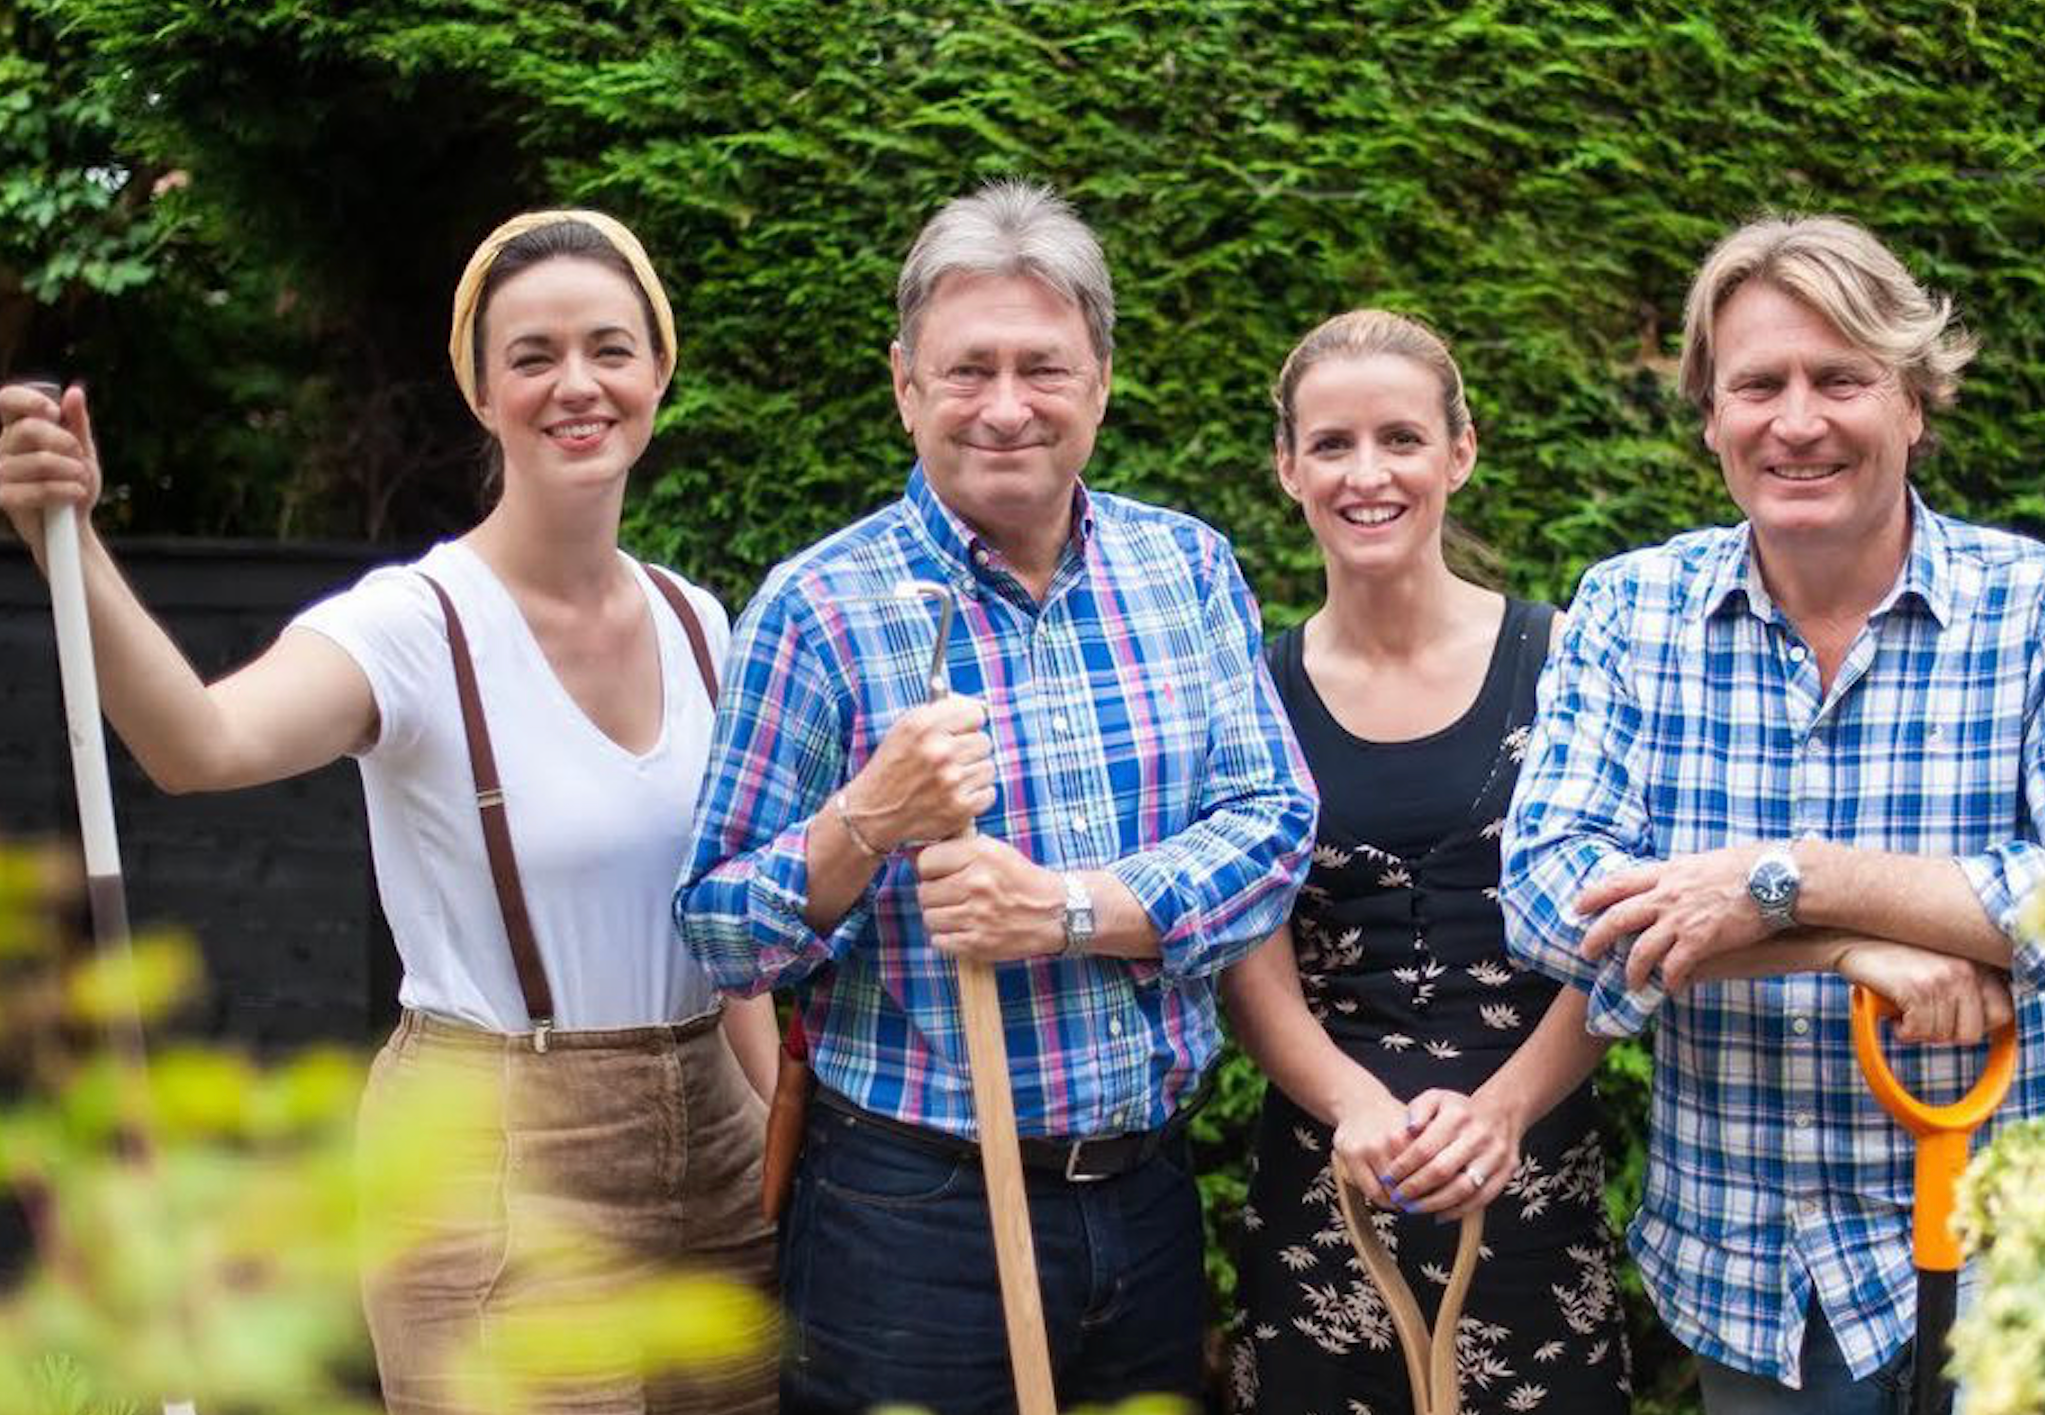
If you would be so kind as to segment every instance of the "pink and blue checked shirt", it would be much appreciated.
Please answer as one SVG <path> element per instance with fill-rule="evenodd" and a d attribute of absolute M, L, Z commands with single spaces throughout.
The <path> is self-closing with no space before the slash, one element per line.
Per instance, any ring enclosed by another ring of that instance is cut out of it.
<path fill-rule="evenodd" d="M 1588 992 L 1590 1029 L 1613 1036 L 1655 1027 L 1649 1169 L 1629 1242 L 1665 1324 L 1689 1347 L 1724 1364 L 1795 1384 L 1808 1303 L 1818 1300 L 1857 1378 L 1885 1365 L 1913 1334 L 1915 1283 L 1910 1246 L 1913 1141 L 1873 1102 L 1851 1052 L 1847 985 L 1835 975 L 1805 974 L 1696 986 L 1680 997 L 1626 989 L 1620 956 L 1592 965 L 1576 951 L 1586 925 L 1570 904 L 1592 879 L 1636 862 L 1807 835 L 1859 848 L 1956 859 L 1994 922 L 2013 935 L 2018 904 L 2045 876 L 2045 545 L 1932 514 L 1912 495 L 1912 547 L 1899 577 L 1826 692 L 1814 661 L 1753 570 L 1746 527 L 1705 530 L 1595 566 L 1585 576 L 1540 687 L 1539 712 L 1507 825 L 1501 900 L 1513 955 Z M 2024 1060 L 1997 1123 L 2045 1113 L 2045 954 L 2029 940 L 2016 946 L 2013 983 Z M 1980 1071 L 1981 1048 L 1891 1046 L 1898 1076 L 1922 1097 L 1949 1100 Z"/>
<path fill-rule="evenodd" d="M 1225 539 L 1192 517 L 1076 488 L 1075 534 L 1040 605 L 936 496 L 918 466 L 902 499 L 776 568 L 735 628 L 692 857 L 674 901 L 678 931 L 722 988 L 742 993 L 795 984 L 819 1080 L 869 1110 L 951 1134 L 971 1135 L 973 1113 L 953 965 L 930 946 L 916 905 L 914 868 L 898 853 L 828 937 L 804 925 L 808 821 L 866 761 L 896 718 L 923 701 L 936 615 L 929 606 L 891 597 L 896 583 L 915 578 L 951 586 L 959 604 L 946 655 L 952 688 L 988 704 L 998 800 L 977 824 L 1049 869 L 1109 869 L 1141 902 L 1162 941 L 1161 961 L 1036 958 L 998 968 L 1019 1128 L 1027 1135 L 1093 1136 L 1162 1126 L 1199 1082 L 1219 1047 L 1214 978 L 1283 923 L 1310 852 L 1317 807 L 1312 787 L 1259 655 L 1258 615 Z"/>

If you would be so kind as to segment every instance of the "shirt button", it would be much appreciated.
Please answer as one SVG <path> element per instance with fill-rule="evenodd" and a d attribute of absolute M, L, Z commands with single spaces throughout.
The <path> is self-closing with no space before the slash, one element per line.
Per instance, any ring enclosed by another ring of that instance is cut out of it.
<path fill-rule="evenodd" d="M 1118 1017 L 1110 1018 L 1109 1031 L 1111 1036 L 1120 1037 L 1123 1033 L 1124 1028 L 1122 1020 Z"/>
<path fill-rule="evenodd" d="M 1807 1111 L 1800 1111 L 1794 1115 L 1794 1125 L 1800 1130 L 1806 1130 L 1812 1127 L 1814 1120 L 1813 1114 Z"/>
<path fill-rule="evenodd" d="M 1801 1215 L 1807 1218 L 1815 1217 L 1819 1211 L 1819 1202 L 1814 1198 L 1803 1198 L 1798 1205 L 1798 1210 Z"/>
<path fill-rule="evenodd" d="M 1806 649 L 1800 645 L 1792 645 L 1788 651 L 1788 657 L 1794 663 L 1802 663 L 1806 656 Z"/>
<path fill-rule="evenodd" d="M 1793 1033 L 1800 1036 L 1808 1034 L 1810 1030 L 1810 1019 L 1802 1015 L 1797 1015 L 1792 1019 L 1791 1026 Z"/>
<path fill-rule="evenodd" d="M 1061 713 L 1053 716 L 1052 723 L 1055 730 L 1060 733 L 1066 733 L 1070 731 L 1070 725 L 1066 716 Z"/>
<path fill-rule="evenodd" d="M 1088 823 L 1083 815 L 1074 815 L 1070 822 L 1070 828 L 1074 834 L 1084 834 L 1088 828 Z"/>

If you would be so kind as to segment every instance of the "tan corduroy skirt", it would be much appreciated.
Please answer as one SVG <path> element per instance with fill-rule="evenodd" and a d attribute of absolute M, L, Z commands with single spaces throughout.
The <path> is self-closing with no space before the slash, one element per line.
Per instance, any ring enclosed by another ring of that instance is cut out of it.
<path fill-rule="evenodd" d="M 553 1034 L 543 1055 L 526 1038 L 487 1033 L 407 1012 L 375 1062 L 362 1105 L 364 1300 L 387 1408 L 394 1415 L 475 1415 L 507 1404 L 491 1379 L 558 1357 L 556 1332 L 575 1330 L 577 1309 L 676 1269 L 728 1275 L 772 1296 L 774 1236 L 757 1211 L 764 1109 L 710 1015 L 672 1026 Z M 598 1316 L 589 1325 L 596 1340 L 569 1346 L 578 1374 L 546 1383 L 532 1409 L 581 1415 L 686 1415 L 691 1412 L 773 1412 L 777 1350 L 772 1327 L 750 1322 L 751 1353 L 644 1380 L 630 1325 Z M 420 1118 L 419 1097 L 451 1088 L 461 1113 Z"/>

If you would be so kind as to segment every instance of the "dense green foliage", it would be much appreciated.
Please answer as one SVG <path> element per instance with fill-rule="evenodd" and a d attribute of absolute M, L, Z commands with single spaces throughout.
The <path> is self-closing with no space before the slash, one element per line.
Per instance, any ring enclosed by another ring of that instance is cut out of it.
<path fill-rule="evenodd" d="M 1071 195 L 1106 239 L 1122 302 L 1113 407 L 1094 469 L 1098 484 L 1192 509 L 1231 533 L 1275 623 L 1306 613 L 1318 592 L 1311 547 L 1268 476 L 1268 381 L 1292 340 L 1324 315 L 1368 301 L 1426 314 L 1460 348 L 1484 447 L 1460 514 L 1503 552 L 1516 589 L 1560 598 L 1590 560 L 1730 511 L 1670 378 L 1686 275 L 1722 231 L 1761 208 L 1839 210 L 1865 219 L 1957 300 L 1986 347 L 1922 481 L 1940 506 L 2007 524 L 2045 523 L 2035 472 L 2044 443 L 2045 52 L 2021 0 L 1758 7 L 1729 0 L 1403 0 L 1090 0 L 624 3 L 620 0 L 258 0 L 27 0 L 0 68 L 26 85 L 0 91 L 0 220 L 38 211 L 41 224 L 0 236 L 0 290 L 128 313 L 64 349 L 101 387 L 103 441 L 137 493 L 137 528 L 425 535 L 472 511 L 464 463 L 475 442 L 439 354 L 447 290 L 473 240 L 511 208 L 557 201 L 602 205 L 638 228 L 668 277 L 684 335 L 683 361 L 631 520 L 635 539 L 741 601 L 765 565 L 894 492 L 907 457 L 884 380 L 893 272 L 917 226 L 943 199 L 995 173 L 1044 177 Z M 87 169 L 189 174 L 167 216 Z M 1638 1052 L 1616 1063 L 1626 1166 L 1638 1167 Z M 1237 1151 L 1255 1086 L 1236 1074 L 1213 1152 Z M 61 124 L 94 140 L 44 150 Z M 1211 1181 L 1222 1215 L 1238 1170 Z"/>
<path fill-rule="evenodd" d="M 188 200 L 184 170 L 146 155 L 121 116 L 120 88 L 77 41 L 60 39 L 19 6 L 0 1 L 0 375 L 63 372 L 91 379 L 99 426 L 112 430 L 124 472 L 100 518 L 115 528 L 289 533 L 295 525 L 290 509 L 316 480 L 298 475 L 293 451 L 272 430 L 300 410 L 308 351 L 284 322 L 265 271 L 252 269 L 221 234 L 216 202 Z"/>
<path fill-rule="evenodd" d="M 288 295 L 298 372 L 326 392 L 273 410 L 304 469 L 304 525 L 417 534 L 466 511 L 444 485 L 473 441 L 438 362 L 445 293 L 471 241 L 506 209 L 550 199 L 601 204 L 633 222 L 664 265 L 685 331 L 684 361 L 635 519 L 639 538 L 741 599 L 767 563 L 892 491 L 905 459 L 882 377 L 893 270 L 916 227 L 941 200 L 991 173 L 1039 175 L 1070 192 L 1107 240 L 1123 303 L 1114 410 L 1096 466 L 1101 483 L 1191 508 L 1230 531 L 1276 619 L 1295 618 L 1316 590 L 1309 549 L 1266 476 L 1267 381 L 1290 341 L 1322 315 L 1368 300 L 1428 314 L 1461 349 L 1485 445 L 1462 513 L 1505 552 L 1520 587 L 1558 596 L 1589 559 L 1727 510 L 1667 376 L 1686 273 L 1728 224 L 1761 208 L 1832 208 L 1865 217 L 1958 299 L 1988 346 L 1927 480 L 1942 504 L 2001 520 L 2045 520 L 2029 471 L 2040 448 L 2044 370 L 2035 255 L 2045 218 L 2045 69 L 2024 4 L 1839 6 L 1822 16 L 1717 3 L 1077 3 L 626 4 L 551 0 L 217 6 L 201 0 L 30 0 L 90 88 L 88 119 L 114 125 L 145 162 L 191 174 L 184 197 L 216 244 Z M 241 527 L 202 502 L 207 529 Z"/>

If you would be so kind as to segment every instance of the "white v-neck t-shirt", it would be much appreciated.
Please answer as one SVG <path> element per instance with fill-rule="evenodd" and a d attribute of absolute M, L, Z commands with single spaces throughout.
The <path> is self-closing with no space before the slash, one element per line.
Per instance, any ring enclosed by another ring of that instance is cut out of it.
<path fill-rule="evenodd" d="M 442 610 L 422 570 L 445 588 L 465 627 L 504 792 L 509 828 L 538 945 L 562 1029 L 610 1029 L 684 1020 L 715 1007 L 714 989 L 673 933 L 669 903 L 685 860 L 713 723 L 713 709 L 678 617 L 641 569 L 635 569 L 656 629 L 664 700 L 661 736 L 649 751 L 635 756 L 594 725 L 559 681 L 511 594 L 480 557 L 463 544 L 443 541 L 413 565 L 382 568 L 297 616 L 290 626 L 318 632 L 348 653 L 369 680 L 380 718 L 378 740 L 359 756 L 380 897 L 405 969 L 399 1000 L 408 1008 L 502 1033 L 530 1030 L 486 855 Z M 727 616 L 713 595 L 671 574 L 699 613 L 715 665 L 722 662 L 730 638 Z"/>

